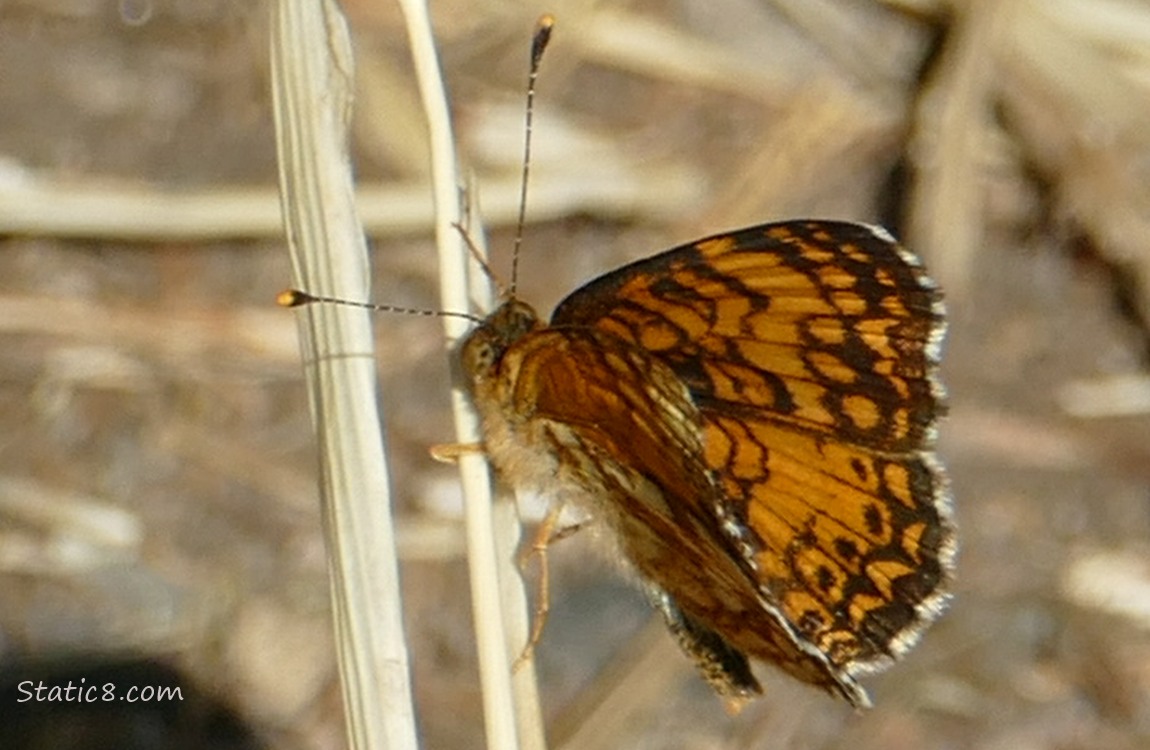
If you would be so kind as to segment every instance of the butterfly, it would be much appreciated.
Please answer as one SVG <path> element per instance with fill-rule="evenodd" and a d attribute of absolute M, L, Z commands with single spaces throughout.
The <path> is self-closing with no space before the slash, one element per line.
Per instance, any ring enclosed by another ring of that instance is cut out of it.
<path fill-rule="evenodd" d="M 560 302 L 548 323 L 513 294 L 464 338 L 460 350 L 464 385 L 481 418 L 483 449 L 505 484 L 576 504 L 601 526 L 685 652 L 732 711 L 762 691 L 750 663 L 759 660 L 863 707 L 871 703 L 857 676 L 885 668 L 909 649 L 944 608 L 954 568 L 956 536 L 945 473 L 932 452 L 944 394 L 936 377 L 946 320 L 940 291 L 914 256 L 878 227 L 834 221 L 801 220 L 761 225 L 705 238 L 617 269 L 581 287 Z"/>

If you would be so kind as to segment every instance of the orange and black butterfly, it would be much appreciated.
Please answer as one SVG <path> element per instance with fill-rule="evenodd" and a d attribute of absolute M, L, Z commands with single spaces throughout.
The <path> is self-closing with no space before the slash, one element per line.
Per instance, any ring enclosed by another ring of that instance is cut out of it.
<path fill-rule="evenodd" d="M 482 419 L 484 450 L 506 483 L 573 501 L 604 527 L 689 656 L 732 709 L 761 691 L 748 660 L 770 662 L 796 678 L 839 694 L 858 707 L 870 703 L 856 676 L 883 668 L 910 648 L 945 605 L 956 546 L 946 479 L 932 452 L 943 393 L 936 376 L 945 324 L 941 294 L 914 256 L 878 227 L 830 221 L 787 221 L 716 235 L 620 268 L 578 289 L 557 306 L 549 325 L 514 296 L 483 321 L 461 344 L 463 378 Z"/>
<path fill-rule="evenodd" d="M 936 377 L 945 322 L 941 293 L 913 256 L 881 228 L 842 222 L 810 220 L 768 224 L 706 238 L 618 269 L 580 288 L 560 303 L 548 325 L 512 292 L 461 344 L 463 380 L 482 419 L 483 448 L 505 483 L 580 504 L 608 534 L 689 656 L 732 709 L 761 692 L 749 659 L 770 662 L 798 679 L 837 693 L 858 707 L 870 703 L 856 676 L 885 667 L 912 646 L 945 604 L 957 549 L 947 483 L 932 451 L 944 393 Z M 545 15 L 533 40 L 528 95 L 528 138 L 535 76 L 554 21 Z M 280 297 L 282 305 L 341 301 L 290 290 Z"/>

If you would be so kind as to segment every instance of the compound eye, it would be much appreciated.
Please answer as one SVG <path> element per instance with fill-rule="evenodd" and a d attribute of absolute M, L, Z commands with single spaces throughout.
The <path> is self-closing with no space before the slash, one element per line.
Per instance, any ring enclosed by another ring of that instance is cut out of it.
<path fill-rule="evenodd" d="M 486 373 L 494 367 L 496 357 L 495 348 L 490 340 L 481 336 L 467 342 L 463 354 L 462 360 L 465 374 L 473 378 Z"/>
<path fill-rule="evenodd" d="M 490 342 L 483 341 L 478 347 L 474 355 L 474 366 L 483 370 L 489 369 L 494 364 L 495 356 L 494 348 Z"/>

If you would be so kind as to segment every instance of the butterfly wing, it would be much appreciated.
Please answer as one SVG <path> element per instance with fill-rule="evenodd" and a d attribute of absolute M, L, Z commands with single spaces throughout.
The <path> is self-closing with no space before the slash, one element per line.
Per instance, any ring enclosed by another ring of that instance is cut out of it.
<path fill-rule="evenodd" d="M 848 675 L 881 667 L 907 649 L 941 609 L 952 570 L 955 541 L 945 480 L 931 453 L 942 390 L 935 377 L 944 325 L 941 295 L 914 258 L 882 230 L 847 222 L 800 221 L 765 225 L 701 240 L 619 269 L 580 288 L 558 306 L 551 320 L 554 327 L 587 327 L 616 337 L 658 357 L 685 383 L 701 420 L 705 469 L 723 499 L 712 523 L 735 540 L 766 603 L 806 642 L 826 654 L 833 668 Z M 749 632 L 723 632 L 724 637 L 751 654 L 769 659 Z"/>
<path fill-rule="evenodd" d="M 485 448 L 506 481 L 518 487 L 533 486 L 577 498 L 619 547 L 620 557 L 636 569 L 647 593 L 686 652 L 694 658 L 707 680 L 735 708 L 759 690 L 743 653 L 771 659 L 800 679 L 841 693 L 857 706 L 866 704 L 866 695 L 850 677 L 838 674 L 822 652 L 804 638 L 760 593 L 746 542 L 716 523 L 722 498 L 706 463 L 701 415 L 686 385 L 667 364 L 615 336 L 584 327 L 552 328 L 524 335 L 505 351 L 493 376 L 477 380 L 475 395 L 484 422 Z M 748 628 L 748 641 L 734 646 L 726 634 Z"/>

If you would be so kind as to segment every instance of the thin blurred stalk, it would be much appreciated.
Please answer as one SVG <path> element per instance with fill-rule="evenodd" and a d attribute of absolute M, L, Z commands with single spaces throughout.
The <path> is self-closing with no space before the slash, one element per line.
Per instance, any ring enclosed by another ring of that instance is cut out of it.
<path fill-rule="evenodd" d="M 38 171 L 7 167 L 0 159 L 0 234 L 148 241 L 199 241 L 229 238 L 279 238 L 284 228 L 278 193 L 268 187 L 239 187 L 183 188 L 175 185 L 151 186 L 110 177 L 69 176 L 61 179 Z M 699 177 L 681 161 L 666 164 L 646 163 L 598 174 L 579 168 L 539 175 L 532 187 L 531 212 L 536 221 L 555 220 L 578 214 L 633 220 L 642 217 L 661 219 L 679 217 L 700 201 Z M 357 211 L 368 235 L 375 237 L 422 235 L 434 224 L 433 206 L 425 183 L 361 183 L 357 189 Z M 493 175 L 482 178 L 485 221 L 490 225 L 514 226 L 518 215 L 520 179 Z"/>
<path fill-rule="evenodd" d="M 466 453 L 458 460 L 465 497 L 472 602 L 484 703 L 487 746 L 493 750 L 533 749 L 546 747 L 532 663 L 512 675 L 511 664 L 528 639 L 528 614 L 522 581 L 513 563 L 520 533 L 513 499 L 493 497 L 489 470 L 481 454 Z M 474 286 L 478 304 L 489 310 L 491 299 L 489 286 L 469 283 L 469 258 L 464 240 L 456 227 L 464 224 L 461 184 L 449 108 L 426 3 L 422 0 L 399 0 L 406 22 L 420 92 L 430 129 L 433 190 L 436 210 L 435 224 L 440 264 L 441 298 L 445 311 L 469 311 Z M 452 392 L 457 439 L 462 445 L 482 442 L 477 418 L 458 386 Z M 467 324 L 461 318 L 443 317 L 449 352 L 466 332 Z"/>
<path fill-rule="evenodd" d="M 346 722 L 351 748 L 396 750 L 417 747 L 407 653 L 402 624 L 397 562 L 391 517 L 388 478 L 376 401 L 375 367 L 369 313 L 344 306 L 307 305 L 298 314 L 310 403 L 320 452 L 322 502 Z M 314 293 L 366 300 L 368 260 L 362 228 L 357 217 L 347 140 L 352 68 L 351 50 L 345 21 L 332 0 L 279 0 L 275 6 L 271 41 L 274 108 L 283 213 L 296 285 Z"/>
<path fill-rule="evenodd" d="M 966 0 L 953 6 L 955 19 L 949 40 L 936 67 L 940 71 L 921 98 L 927 105 L 919 107 L 913 153 L 916 166 L 916 183 L 910 202 L 908 244 L 929 259 L 932 271 L 944 283 L 950 300 L 964 300 L 969 292 L 974 255 L 980 250 L 986 230 L 985 188 L 980 179 L 985 169 L 986 147 L 996 90 L 1001 86 L 998 53 L 1004 25 L 1018 0 Z"/>

